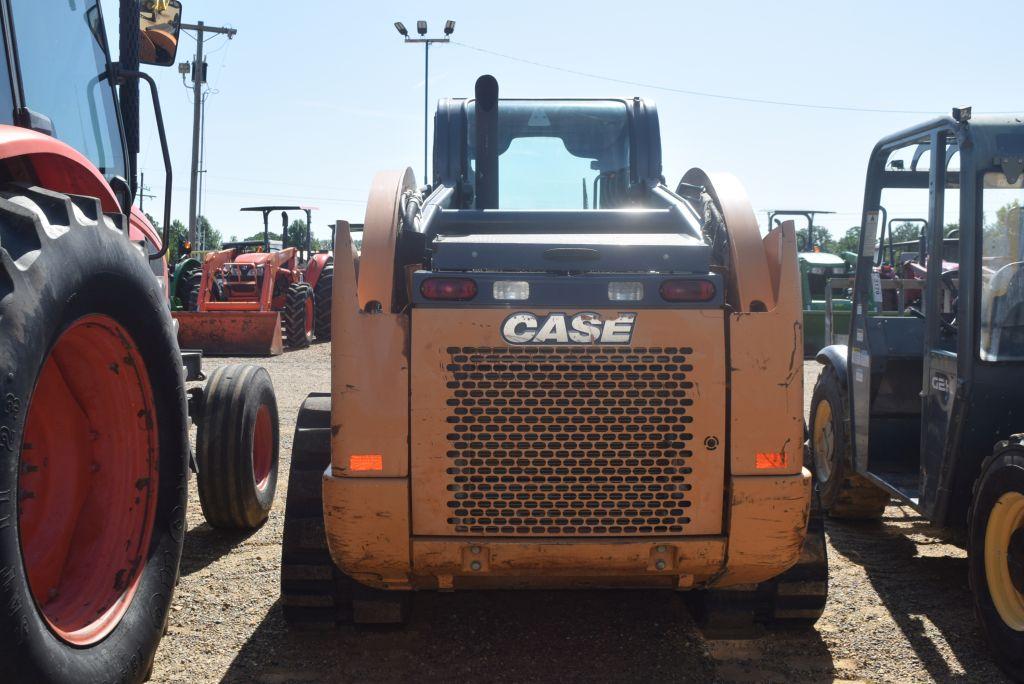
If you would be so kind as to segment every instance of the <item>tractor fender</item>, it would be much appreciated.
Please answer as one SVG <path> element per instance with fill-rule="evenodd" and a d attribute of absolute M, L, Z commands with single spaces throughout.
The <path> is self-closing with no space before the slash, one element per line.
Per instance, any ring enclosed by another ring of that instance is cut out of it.
<path fill-rule="evenodd" d="M 312 256 L 305 271 L 305 280 L 311 287 L 315 288 L 324 268 L 333 261 L 333 257 L 329 254 L 319 253 Z"/>
<path fill-rule="evenodd" d="M 848 345 L 830 345 L 820 350 L 814 359 L 821 364 L 833 367 L 844 389 L 848 386 L 848 372 L 847 368 L 848 350 Z"/>
<path fill-rule="evenodd" d="M 100 200 L 104 213 L 121 213 L 122 209 L 114 192 L 104 177 L 89 159 L 66 143 L 47 135 L 16 126 L 0 125 L 0 161 L 10 165 L 19 161 L 28 165 L 30 171 L 35 177 L 35 184 L 57 192 L 95 197 Z"/>
<path fill-rule="evenodd" d="M 131 210 L 130 219 L 130 239 L 134 241 L 144 240 L 152 244 L 158 250 L 161 246 L 161 236 L 146 216 L 137 206 L 133 206 Z"/>

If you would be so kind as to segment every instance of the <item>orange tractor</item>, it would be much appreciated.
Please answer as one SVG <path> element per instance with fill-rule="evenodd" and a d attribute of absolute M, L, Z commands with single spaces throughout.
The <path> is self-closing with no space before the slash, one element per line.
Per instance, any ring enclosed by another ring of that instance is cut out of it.
<path fill-rule="evenodd" d="M 182 8 L 178 1 L 120 0 L 120 60 L 111 58 L 100 0 L 70 3 L 11 0 L 0 4 L 0 27 L 6 68 L 0 70 L 0 141 L 0 607 L 0 680 L 7 682 L 138 682 L 146 678 L 167 623 L 185 537 L 189 469 L 196 471 L 200 503 L 208 523 L 217 528 L 252 529 L 266 521 L 276 486 L 279 439 L 277 407 L 269 374 L 257 366 L 233 364 L 216 369 L 202 388 L 185 384 L 203 379 L 200 352 L 179 349 L 168 304 L 166 255 L 171 211 L 172 168 L 159 100 L 152 77 L 138 70 L 139 64 L 173 66 Z M 139 80 L 149 84 L 165 174 L 162 236 L 138 208 Z M 199 425 L 194 458 L 190 448 L 189 423 Z M 163 49 L 146 53 L 156 38 Z"/>
<path fill-rule="evenodd" d="M 333 257 L 327 252 L 312 253 L 311 224 L 312 207 L 290 206 L 243 207 L 242 212 L 260 212 L 263 217 L 263 239 L 224 243 L 224 249 L 206 254 L 201 269 L 195 274 L 185 311 L 174 313 L 179 325 L 179 342 L 183 347 L 201 349 L 206 354 L 237 355 L 278 355 L 285 349 L 300 349 L 309 345 L 315 335 L 320 340 L 330 339 L 330 318 L 333 275 Z M 285 247 L 289 241 L 288 210 L 300 210 L 306 212 L 306 248 Z M 283 231 L 280 240 L 272 240 L 269 230 L 269 215 L 281 211 Z"/>

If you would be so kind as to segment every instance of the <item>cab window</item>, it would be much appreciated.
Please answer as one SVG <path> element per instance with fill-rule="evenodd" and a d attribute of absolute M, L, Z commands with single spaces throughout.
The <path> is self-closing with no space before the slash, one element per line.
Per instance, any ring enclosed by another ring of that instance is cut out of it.
<path fill-rule="evenodd" d="M 9 66 L 5 55 L 0 53 L 0 124 L 14 125 L 14 111 L 15 107 L 13 93 L 13 85 L 10 75 Z"/>
<path fill-rule="evenodd" d="M 86 156 L 108 178 L 127 175 L 113 88 L 107 77 L 105 40 L 98 3 L 93 0 L 73 2 L 40 2 L 36 0 L 11 0 L 13 23 L 26 108 L 52 120 L 54 135 Z"/>
<path fill-rule="evenodd" d="M 606 100 L 580 101 L 506 100 L 499 103 L 498 145 L 499 155 L 499 209 L 567 210 L 620 208 L 629 204 L 628 192 L 630 156 L 628 114 L 626 106 L 622 101 Z M 475 170 L 475 102 L 468 105 L 467 148 L 470 168 Z"/>
<path fill-rule="evenodd" d="M 982 249 L 980 276 L 981 280 L 979 349 L 981 358 L 990 361 L 1024 361 L 1024 271 L 1021 267 L 1024 262 L 1024 213 L 1021 208 L 1024 201 L 1024 176 L 1009 180 L 1003 172 L 988 172 L 983 178 L 982 206 L 983 216 Z"/>

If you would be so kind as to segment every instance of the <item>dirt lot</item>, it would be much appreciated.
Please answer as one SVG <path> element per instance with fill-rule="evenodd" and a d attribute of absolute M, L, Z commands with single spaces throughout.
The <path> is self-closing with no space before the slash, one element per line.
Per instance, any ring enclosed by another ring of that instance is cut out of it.
<path fill-rule="evenodd" d="M 650 592 L 575 592 L 419 594 L 410 624 L 400 630 L 339 629 L 328 633 L 288 633 L 278 606 L 278 572 L 287 471 L 296 412 L 307 392 L 329 390 L 329 346 L 318 346 L 263 362 L 273 377 L 281 413 L 281 479 L 269 522 L 253 535 L 234 535 L 216 531 L 204 524 L 193 480 L 181 580 L 173 605 L 169 630 L 158 652 L 153 682 L 243 681 L 271 684 L 313 681 L 595 681 L 915 681 L 1006 681 L 989 661 L 971 612 L 964 551 L 908 508 L 891 507 L 882 523 L 866 525 L 828 523 L 831 568 L 829 607 L 815 632 L 807 634 L 776 633 L 756 641 L 706 641 L 699 636 L 680 596 Z M 809 396 L 817 365 L 804 368 Z M 207 371 L 234 360 L 207 359 Z"/>

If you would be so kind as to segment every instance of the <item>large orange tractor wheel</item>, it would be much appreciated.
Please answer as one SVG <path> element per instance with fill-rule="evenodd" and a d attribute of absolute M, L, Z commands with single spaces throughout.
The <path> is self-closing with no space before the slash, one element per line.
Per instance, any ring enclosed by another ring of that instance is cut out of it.
<path fill-rule="evenodd" d="M 125 681 L 140 681 L 149 670 L 166 620 L 182 549 L 188 473 L 187 419 L 180 355 L 164 293 L 116 218 L 103 216 L 98 201 L 18 186 L 0 187 L 0 602 L 6 614 L 0 625 L 0 658 L 7 678 L 17 681 L 107 681 L 115 671 Z"/>

